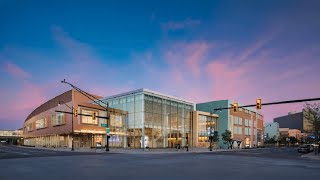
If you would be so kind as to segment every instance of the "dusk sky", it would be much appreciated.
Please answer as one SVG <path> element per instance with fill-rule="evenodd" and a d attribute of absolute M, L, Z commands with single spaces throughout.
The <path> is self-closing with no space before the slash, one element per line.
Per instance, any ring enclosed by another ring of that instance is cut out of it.
<path fill-rule="evenodd" d="M 22 127 L 24 120 L 34 109 L 50 99 L 70 89 L 70 87 L 59 82 L 64 79 L 89 92 L 102 96 L 107 96 L 141 88 L 145 88 L 186 99 L 196 103 L 216 100 L 229 99 L 245 104 L 254 104 L 257 97 L 262 99 L 263 103 L 277 101 L 320 97 L 320 1 L 295 1 L 291 0 L 259 1 L 223 1 L 205 0 L 191 1 L 184 0 L 174 1 L 159 0 L 139 1 L 94 1 L 70 1 L 0 0 L 0 129 L 16 129 Z M 264 115 L 265 122 L 272 122 L 274 117 L 285 115 L 290 111 L 301 111 L 303 103 L 285 105 L 263 106 L 261 111 Z"/>

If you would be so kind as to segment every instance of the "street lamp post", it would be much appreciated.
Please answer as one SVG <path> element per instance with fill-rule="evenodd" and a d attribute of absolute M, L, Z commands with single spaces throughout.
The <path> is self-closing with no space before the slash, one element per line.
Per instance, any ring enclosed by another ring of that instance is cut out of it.
<path fill-rule="evenodd" d="M 213 126 L 212 118 L 211 116 L 209 121 L 207 121 L 207 125 L 209 130 L 208 134 L 209 136 L 209 150 L 212 151 L 212 144 L 214 132 L 213 128 L 212 124 Z"/>
<path fill-rule="evenodd" d="M 106 151 L 109 151 L 109 139 L 110 135 L 109 137 L 109 132 L 106 131 Z M 108 112 L 109 104 L 107 101 L 106 115 L 108 118 Z M 107 126 L 109 129 L 110 125 L 109 127 L 110 121 L 110 119 L 107 119 Z"/>
<path fill-rule="evenodd" d="M 74 120 L 73 119 L 74 115 L 72 113 L 72 149 L 70 150 L 74 151 Z M 73 113 L 74 109 L 73 104 L 72 107 L 68 106 L 67 104 L 62 101 L 59 101 L 58 107 L 59 105 L 60 107 L 61 103 L 62 103 L 66 105 L 66 106 L 72 110 Z"/>

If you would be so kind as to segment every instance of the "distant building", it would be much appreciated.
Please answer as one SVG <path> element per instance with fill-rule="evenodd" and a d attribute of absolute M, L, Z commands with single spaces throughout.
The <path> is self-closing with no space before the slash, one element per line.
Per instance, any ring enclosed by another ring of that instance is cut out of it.
<path fill-rule="evenodd" d="M 289 137 L 293 137 L 297 139 L 299 142 L 301 139 L 301 131 L 297 129 L 289 129 L 288 133 Z"/>
<path fill-rule="evenodd" d="M 0 130 L 0 137 L 22 137 L 22 129 L 17 129 L 19 130 Z"/>
<path fill-rule="evenodd" d="M 272 122 L 274 123 L 269 123 L 265 125 L 264 130 L 264 135 L 270 137 L 268 138 L 272 138 L 274 137 L 276 141 L 280 136 L 279 127 L 279 123 L 277 122 Z"/>
<path fill-rule="evenodd" d="M 239 112 L 234 113 L 231 109 L 219 111 L 214 111 L 214 109 L 230 107 L 234 103 L 229 100 L 223 100 L 219 101 L 214 101 L 196 104 L 196 110 L 213 113 L 219 114 L 218 126 L 219 136 L 220 137 L 219 146 L 225 147 L 227 146 L 223 143 L 221 134 L 227 130 L 231 131 L 232 135 L 232 139 L 236 141 L 241 142 L 240 147 L 244 148 L 245 147 L 251 147 L 263 145 L 263 117 L 261 114 L 257 113 L 255 109 L 251 108 L 239 108 Z M 234 147 L 237 148 L 237 144 L 238 143 L 234 142 Z"/>
<path fill-rule="evenodd" d="M 281 140 L 282 139 L 290 137 L 289 136 L 289 128 L 279 128 L 279 132 Z"/>
<path fill-rule="evenodd" d="M 13 144 L 21 144 L 22 138 L 21 140 L 22 136 L 22 129 L 19 129 L 15 130 L 0 130 L 0 142 L 2 143 L 6 142 L 4 143 Z"/>
<path fill-rule="evenodd" d="M 304 117 L 304 112 L 292 113 L 294 112 L 289 112 L 288 115 L 275 118 L 274 119 L 273 121 L 279 123 L 279 127 L 282 128 L 297 129 L 301 131 L 302 132 L 308 132 L 312 131 L 308 122 L 307 121 Z"/>

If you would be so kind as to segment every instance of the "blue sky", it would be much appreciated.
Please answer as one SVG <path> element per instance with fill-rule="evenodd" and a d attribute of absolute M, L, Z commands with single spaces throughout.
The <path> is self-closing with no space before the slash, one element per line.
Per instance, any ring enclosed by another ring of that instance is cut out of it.
<path fill-rule="evenodd" d="M 233 99 L 244 104 L 253 102 L 259 97 L 265 101 L 274 101 L 319 96 L 320 86 L 318 82 L 319 72 L 320 28 L 319 13 L 320 3 L 316 1 L 238 1 L 104 1 L 34 1 L 0 0 L 0 55 L 1 107 L 0 128 L 18 128 L 32 110 L 53 97 L 69 89 L 58 82 L 64 78 L 88 91 L 105 96 L 143 87 L 199 102 L 223 99 Z M 285 115 L 288 111 L 301 110 L 303 104 L 296 104 L 264 108 L 263 112 L 267 122 L 280 115 Z"/>

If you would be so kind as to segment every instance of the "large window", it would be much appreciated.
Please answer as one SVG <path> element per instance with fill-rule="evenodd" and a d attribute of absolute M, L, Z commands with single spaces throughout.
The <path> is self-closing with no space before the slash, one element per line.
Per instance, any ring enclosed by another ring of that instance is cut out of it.
<path fill-rule="evenodd" d="M 236 116 L 232 116 L 234 117 L 234 124 L 241 125 L 242 125 L 242 118 Z"/>
<path fill-rule="evenodd" d="M 32 125 L 34 124 L 31 123 L 27 125 L 26 128 L 26 129 L 28 132 L 33 130 L 33 126 Z"/>
<path fill-rule="evenodd" d="M 64 117 L 64 113 L 59 113 L 55 115 L 52 115 L 51 122 L 52 126 L 55 126 L 65 124 Z"/>
<path fill-rule="evenodd" d="M 242 132 L 242 127 L 240 126 L 234 126 L 233 131 L 234 134 L 240 134 L 241 136 Z"/>
<path fill-rule="evenodd" d="M 36 129 L 39 129 L 47 127 L 46 118 L 42 118 L 44 119 L 40 119 L 36 121 Z"/>
<path fill-rule="evenodd" d="M 251 126 L 251 120 L 247 119 L 245 119 L 245 126 Z"/>
<path fill-rule="evenodd" d="M 81 120 L 82 118 L 81 122 L 85 124 L 98 124 L 98 123 L 97 119 L 99 118 L 93 119 L 91 115 L 94 113 L 94 111 L 92 111 L 83 109 L 81 110 L 82 114 L 90 115 L 91 116 L 81 116 Z M 98 117 L 98 114 L 97 115 Z"/>
<path fill-rule="evenodd" d="M 116 127 L 122 127 L 122 116 L 120 115 L 115 115 L 111 114 L 110 117 L 110 125 Z M 94 124 L 96 123 L 91 123 Z"/>
<path fill-rule="evenodd" d="M 208 141 L 207 126 L 207 116 L 199 115 L 198 126 L 198 142 L 206 142 Z"/>
<path fill-rule="evenodd" d="M 252 133 L 251 132 L 251 128 L 246 127 L 245 130 L 245 135 L 251 135 Z"/>

